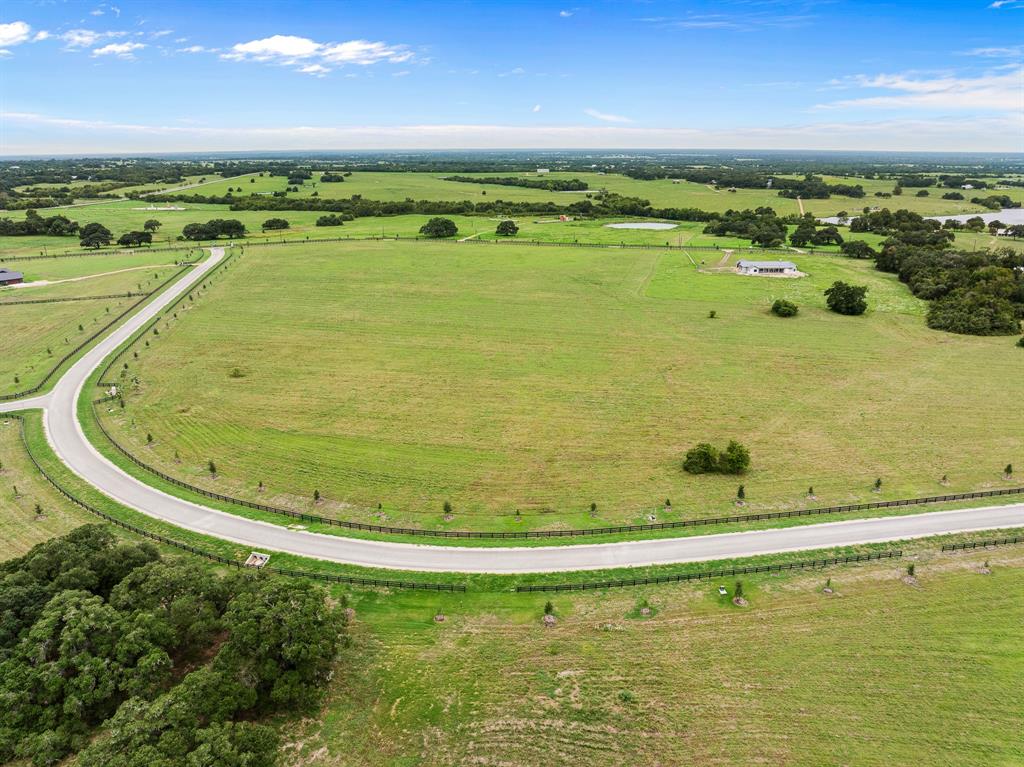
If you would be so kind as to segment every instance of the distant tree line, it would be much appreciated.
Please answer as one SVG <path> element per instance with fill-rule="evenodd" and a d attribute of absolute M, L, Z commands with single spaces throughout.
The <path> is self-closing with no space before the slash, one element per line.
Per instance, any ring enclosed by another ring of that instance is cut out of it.
<path fill-rule="evenodd" d="M 182 228 L 182 237 L 187 240 L 210 240 L 222 237 L 232 237 L 239 238 L 245 236 L 246 229 L 240 220 L 232 219 L 213 219 L 205 223 L 191 223 Z"/>
<path fill-rule="evenodd" d="M 33 209 L 27 209 L 24 220 L 14 221 L 9 218 L 0 218 L 0 236 L 33 236 L 37 235 L 60 236 L 76 236 L 79 231 L 79 224 L 63 215 L 58 215 L 47 217 L 42 217 Z"/>
<path fill-rule="evenodd" d="M 555 179 L 539 179 L 519 177 L 475 177 L 454 175 L 443 178 L 444 180 L 458 182 L 531 188 L 557 192 L 574 191 L 586 191 L 589 187 L 587 183 L 578 179 L 563 180 Z"/>

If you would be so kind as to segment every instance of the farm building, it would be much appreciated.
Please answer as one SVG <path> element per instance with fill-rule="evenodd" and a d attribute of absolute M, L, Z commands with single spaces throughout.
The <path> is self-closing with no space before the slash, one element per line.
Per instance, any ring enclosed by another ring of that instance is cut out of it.
<path fill-rule="evenodd" d="M 23 274 L 20 272 L 9 270 L 4 268 L 0 268 L 0 286 L 12 285 L 24 282 L 23 281 Z"/>
<path fill-rule="evenodd" d="M 737 269 L 740 274 L 753 275 L 797 275 L 798 271 L 796 265 L 788 261 L 759 261 L 741 260 L 737 262 Z"/>
<path fill-rule="evenodd" d="M 537 168 L 536 171 L 537 175 L 547 174 L 551 171 L 547 168 Z"/>

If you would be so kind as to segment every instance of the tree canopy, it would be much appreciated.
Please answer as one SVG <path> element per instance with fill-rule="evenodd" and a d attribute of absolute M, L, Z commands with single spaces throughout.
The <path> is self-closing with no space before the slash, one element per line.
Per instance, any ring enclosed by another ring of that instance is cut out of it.
<path fill-rule="evenodd" d="M 419 229 L 419 233 L 431 238 L 444 238 L 451 237 L 457 234 L 458 230 L 456 225 L 451 219 L 440 217 L 433 217 Z"/>

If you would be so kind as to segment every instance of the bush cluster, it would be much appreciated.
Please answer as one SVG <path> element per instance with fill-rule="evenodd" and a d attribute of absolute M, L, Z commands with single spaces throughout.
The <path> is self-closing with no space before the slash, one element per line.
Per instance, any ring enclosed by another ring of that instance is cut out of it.
<path fill-rule="evenodd" d="M 737 475 L 746 472 L 750 465 L 750 456 L 749 451 L 745 446 L 732 439 L 724 451 L 720 451 L 709 443 L 700 443 L 687 452 L 682 466 L 685 471 L 692 474 L 713 473 L 730 474 Z"/>

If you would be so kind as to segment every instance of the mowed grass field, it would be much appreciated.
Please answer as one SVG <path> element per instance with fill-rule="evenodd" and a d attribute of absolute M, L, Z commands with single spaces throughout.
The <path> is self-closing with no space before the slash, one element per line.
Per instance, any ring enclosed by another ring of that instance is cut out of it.
<path fill-rule="evenodd" d="M 140 300 L 138 296 L 52 303 L 7 305 L 14 301 L 57 299 L 82 296 L 102 296 L 153 291 L 179 269 L 175 265 L 165 264 L 128 267 L 116 265 L 111 269 L 131 269 L 77 281 L 34 287 L 0 289 L 0 383 L 0 394 L 26 390 L 38 384 L 59 359 L 131 305 Z M 97 276 L 110 268 L 100 256 L 84 264 L 76 259 L 74 264 L 57 266 L 58 262 L 32 262 L 46 265 L 25 272 L 33 279 L 67 279 L 56 275 L 89 266 Z M 115 257 L 114 264 L 125 263 Z"/>
<path fill-rule="evenodd" d="M 970 767 L 980 764 L 1011 765 L 1023 763 L 1024 655 L 1019 629 L 1024 620 L 1022 551 L 1011 548 L 918 562 L 918 587 L 900 581 L 907 562 L 831 570 L 834 595 L 820 593 L 826 574 L 744 581 L 751 607 L 740 609 L 717 595 L 717 583 L 553 597 L 558 624 L 545 629 L 540 620 L 546 595 L 369 595 L 355 602 L 354 643 L 344 651 L 323 709 L 299 723 L 283 723 L 288 764 L 322 767 L 489 765 L 764 765 L 875 767 L 918 764 Z M 653 611 L 648 619 L 638 614 L 645 598 Z M 987 559 L 993 574 L 977 573 Z M 447 616 L 442 624 L 432 620 L 438 610 Z"/>
<path fill-rule="evenodd" d="M 80 525 L 95 520 L 62 497 L 33 466 L 24 448 L 20 437 L 18 421 L 0 414 L 0 528 L 0 561 L 20 556 L 33 546 L 56 536 L 62 535 Z M 42 510 L 42 515 L 36 512 L 37 503 Z"/>
<path fill-rule="evenodd" d="M 946 492 L 937 481 L 946 473 L 951 490 L 1006 486 L 999 473 L 1007 463 L 1024 464 L 1024 414 L 1018 404 L 1024 361 L 1011 339 L 954 336 L 926 329 L 923 305 L 891 276 L 875 272 L 869 263 L 829 256 L 793 256 L 808 278 L 784 280 L 698 272 L 684 252 L 384 242 L 248 248 L 222 281 L 150 341 L 130 370 L 142 382 L 125 409 L 106 416 L 117 433 L 154 465 L 212 489 L 345 518 L 440 527 L 444 500 L 455 507 L 449 527 L 485 529 L 527 529 L 711 516 L 729 512 L 740 481 L 754 510 L 805 507 L 807 487 L 814 486 L 818 505 Z M 723 444 L 735 437 L 751 448 L 754 469 L 745 477 L 689 476 L 680 469 L 685 450 L 700 441 Z M 822 291 L 838 278 L 869 286 L 870 311 L 863 317 L 845 317 L 826 311 Z M 769 314 L 770 303 L 782 296 L 801 305 L 800 316 L 786 321 Z M 876 477 L 883 478 L 883 493 L 869 491 Z M 207 461 L 216 461 L 218 478 L 206 474 Z"/>

